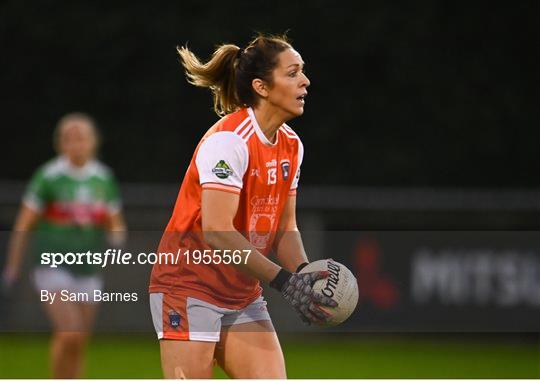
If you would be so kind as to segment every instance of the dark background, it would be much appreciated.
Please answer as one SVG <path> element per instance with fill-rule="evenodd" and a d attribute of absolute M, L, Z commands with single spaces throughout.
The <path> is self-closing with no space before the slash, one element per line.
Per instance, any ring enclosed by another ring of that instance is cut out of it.
<path fill-rule="evenodd" d="M 311 83 L 303 117 L 289 122 L 302 138 L 306 151 L 298 200 L 299 223 L 310 259 L 333 257 L 348 265 L 358 275 L 361 298 L 345 338 L 315 331 L 287 339 L 281 333 L 295 331 L 300 323 L 287 307 L 280 308 L 277 293 L 271 303 L 273 320 L 286 326 L 280 334 L 291 378 L 539 378 L 538 292 L 540 269 L 537 238 L 523 249 L 523 237 L 507 241 L 508 257 L 497 244 L 501 229 L 540 230 L 540 128 L 539 1 L 469 2 L 419 0 L 405 3 L 370 0 L 356 2 L 308 1 L 56 1 L 0 0 L 0 164 L 0 230 L 11 229 L 24 187 L 34 169 L 53 156 L 52 133 L 56 120 L 69 111 L 85 111 L 97 118 L 104 139 L 101 158 L 114 169 L 120 182 L 132 246 L 154 248 L 171 213 L 178 188 L 196 144 L 215 120 L 210 93 L 187 84 L 174 47 L 186 44 L 202 58 L 208 58 L 217 44 L 228 42 L 244 47 L 257 32 L 288 33 L 295 47 L 302 54 Z M 158 352 L 145 299 L 136 305 L 114 303 L 103 306 L 89 352 L 87 378 L 161 378 Z M 47 378 L 48 337 L 35 332 L 15 332 L 27 322 L 45 327 L 47 323 L 26 275 L 12 300 L 0 298 L 0 378 Z M 417 247 L 432 250 L 432 300 L 419 304 L 411 296 Z M 105 274 L 109 290 L 146 290 L 149 267 L 116 267 Z M 469 297 L 489 276 L 488 303 Z M 470 242 L 459 232 L 437 232 L 445 229 L 460 230 L 494 229 L 494 233 L 470 233 L 479 240 Z M 515 291 L 512 307 L 497 305 L 498 291 Z M 421 334 L 434 328 L 449 331 L 478 332 L 500 329 L 492 334 Z M 370 230 L 385 230 L 363 245 L 357 234 L 371 234 Z M 0 231 L 0 247 L 5 248 L 9 233 Z M 118 334 L 135 328 L 144 334 Z M 463 291 L 452 305 L 446 301 Z"/>
<path fill-rule="evenodd" d="M 101 158 L 114 169 L 120 181 L 151 182 L 180 182 L 199 137 L 216 121 L 209 92 L 187 85 L 174 46 L 186 43 L 203 58 L 208 58 L 217 43 L 232 42 L 244 47 L 256 31 L 279 33 L 288 30 L 294 46 L 303 56 L 312 85 L 304 116 L 291 122 L 306 146 L 302 183 L 310 185 L 348 184 L 353 185 L 485 187 L 535 187 L 540 185 L 538 150 L 539 137 L 539 3 L 533 0 L 510 3 L 485 2 L 417 1 L 405 5 L 371 0 L 342 6 L 330 1 L 290 2 L 249 1 L 239 2 L 128 2 L 20 1 L 0 2 L 0 84 L 3 142 L 0 152 L 3 179 L 26 180 L 37 166 L 52 156 L 51 135 L 54 124 L 66 112 L 81 110 L 96 116 L 104 136 Z"/>

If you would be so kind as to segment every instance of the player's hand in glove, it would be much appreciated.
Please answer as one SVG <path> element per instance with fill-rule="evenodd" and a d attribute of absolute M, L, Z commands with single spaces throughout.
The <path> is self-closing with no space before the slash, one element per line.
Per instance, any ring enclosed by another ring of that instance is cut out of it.
<path fill-rule="evenodd" d="M 292 306 L 306 324 L 317 323 L 323 323 L 328 319 L 329 315 L 318 306 L 336 307 L 337 303 L 332 299 L 324 295 L 315 292 L 312 287 L 317 280 L 326 278 L 330 274 L 326 271 L 319 271 L 307 273 L 290 273 L 282 268 L 275 278 L 270 282 L 270 286 L 281 292 L 284 297 Z"/>

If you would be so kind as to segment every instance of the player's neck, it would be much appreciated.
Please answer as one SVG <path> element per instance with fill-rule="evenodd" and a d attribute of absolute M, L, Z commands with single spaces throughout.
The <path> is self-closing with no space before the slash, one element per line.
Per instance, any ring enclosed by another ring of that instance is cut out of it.
<path fill-rule="evenodd" d="M 70 166 L 76 169 L 79 169 L 84 167 L 90 160 L 87 158 L 74 158 L 66 155 L 64 156 Z"/>
<path fill-rule="evenodd" d="M 262 104 L 258 107 L 253 109 L 257 122 L 262 131 L 268 140 L 272 143 L 274 143 L 276 138 L 276 134 L 278 130 L 286 121 L 281 113 L 277 112 L 271 107 Z"/>

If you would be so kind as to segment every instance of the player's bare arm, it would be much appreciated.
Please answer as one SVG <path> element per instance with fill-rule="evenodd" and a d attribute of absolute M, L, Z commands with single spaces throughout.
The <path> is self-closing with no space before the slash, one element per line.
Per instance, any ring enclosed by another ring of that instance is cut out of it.
<path fill-rule="evenodd" d="M 279 264 L 284 268 L 291 272 L 298 272 L 299 266 L 308 262 L 301 236 L 297 226 L 296 215 L 296 196 L 289 196 L 279 223 L 279 225 L 273 247 Z"/>
<path fill-rule="evenodd" d="M 108 239 L 109 243 L 115 246 L 122 246 L 126 242 L 127 236 L 127 227 L 122 213 L 120 211 L 109 215 L 107 221 L 106 226 L 108 233 Z"/>
<path fill-rule="evenodd" d="M 313 295 L 311 287 L 314 282 L 327 276 L 324 272 L 315 272 L 308 274 L 292 274 L 271 261 L 255 249 L 234 227 L 233 221 L 238 208 L 239 196 L 228 192 L 213 190 L 203 190 L 202 195 L 202 226 L 206 242 L 216 250 L 239 249 L 244 252 L 244 260 L 239 264 L 235 264 L 241 271 L 268 283 L 274 288 L 280 291 L 288 302 L 292 305 L 305 323 L 309 324 L 313 322 L 318 323 L 324 321 L 327 316 L 316 304 L 321 304 L 334 307 L 336 303 L 329 298 L 322 295 Z M 251 250 L 250 255 L 246 256 L 244 250 Z"/>
<path fill-rule="evenodd" d="M 2 281 L 5 287 L 8 289 L 19 276 L 25 250 L 28 243 L 28 235 L 29 233 L 39 220 L 41 213 L 24 204 L 22 204 L 16 219 L 8 247 L 6 266 L 2 275 Z"/>
<path fill-rule="evenodd" d="M 202 193 L 202 204 L 201 208 L 202 218 L 202 226 L 206 242 L 213 248 L 217 250 L 238 250 L 242 252 L 243 260 L 238 264 L 234 264 L 241 271 L 247 274 L 267 283 L 274 279 L 280 270 L 279 266 L 268 259 L 263 255 L 243 236 L 236 230 L 233 224 L 233 220 L 237 212 L 239 200 L 239 195 L 223 191 L 206 189 Z M 246 253 L 250 253 L 248 257 Z"/>

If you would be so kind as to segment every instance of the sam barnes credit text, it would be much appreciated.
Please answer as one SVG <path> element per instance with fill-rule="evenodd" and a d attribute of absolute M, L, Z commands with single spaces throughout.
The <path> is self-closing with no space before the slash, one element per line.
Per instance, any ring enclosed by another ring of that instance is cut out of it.
<path fill-rule="evenodd" d="M 106 292 L 99 290 L 94 290 L 90 292 L 71 292 L 67 290 L 64 290 L 53 292 L 46 290 L 40 290 L 40 296 L 41 302 L 45 302 L 51 304 L 55 303 L 56 301 L 63 302 L 136 302 L 139 298 L 136 292 L 129 293 L 127 292 Z"/>

